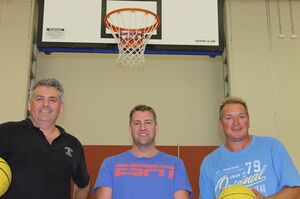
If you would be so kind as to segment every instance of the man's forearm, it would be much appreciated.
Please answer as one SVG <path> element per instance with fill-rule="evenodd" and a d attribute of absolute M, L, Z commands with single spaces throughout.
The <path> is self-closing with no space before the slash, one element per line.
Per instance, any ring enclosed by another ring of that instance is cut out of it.
<path fill-rule="evenodd" d="M 281 191 L 274 195 L 267 197 L 265 198 L 268 199 L 300 199 L 300 187 L 285 187 L 285 188 L 281 190 Z"/>
<path fill-rule="evenodd" d="M 72 198 L 77 199 L 88 199 L 90 191 L 90 181 L 87 186 L 83 188 L 79 188 L 75 183 L 74 186 L 74 197 Z"/>

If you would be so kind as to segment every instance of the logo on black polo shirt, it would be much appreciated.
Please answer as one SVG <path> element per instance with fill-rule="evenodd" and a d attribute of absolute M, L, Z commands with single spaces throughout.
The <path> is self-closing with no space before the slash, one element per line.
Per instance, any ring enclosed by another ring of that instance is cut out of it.
<path fill-rule="evenodd" d="M 72 156 L 73 150 L 69 147 L 65 147 L 64 146 L 66 155 L 70 156 L 71 158 Z"/>

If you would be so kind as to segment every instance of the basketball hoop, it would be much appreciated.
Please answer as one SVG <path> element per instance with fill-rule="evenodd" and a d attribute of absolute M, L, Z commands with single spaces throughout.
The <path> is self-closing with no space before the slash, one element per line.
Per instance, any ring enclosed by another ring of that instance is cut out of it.
<path fill-rule="evenodd" d="M 144 64 L 144 54 L 145 48 L 151 37 L 154 32 L 156 31 L 160 24 L 160 20 L 156 14 L 150 11 L 144 9 L 136 8 L 124 8 L 115 10 L 107 14 L 104 20 L 105 25 L 111 32 L 114 38 L 118 45 L 119 55 L 116 61 L 124 65 L 135 66 L 139 66 Z"/>

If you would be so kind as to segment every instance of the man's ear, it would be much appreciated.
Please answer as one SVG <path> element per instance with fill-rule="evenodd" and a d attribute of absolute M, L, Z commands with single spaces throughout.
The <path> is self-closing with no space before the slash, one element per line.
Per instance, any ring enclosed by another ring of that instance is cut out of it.
<path fill-rule="evenodd" d="M 130 124 L 128 127 L 128 130 L 131 136 L 131 131 L 132 129 Z"/>
<path fill-rule="evenodd" d="M 63 112 L 64 108 L 64 104 L 63 102 L 60 106 L 60 114 Z"/>
<path fill-rule="evenodd" d="M 223 129 L 223 125 L 221 121 L 219 121 L 219 127 L 222 131 Z"/>
<path fill-rule="evenodd" d="M 27 109 L 30 113 L 31 107 L 31 101 L 29 100 L 27 104 Z"/>

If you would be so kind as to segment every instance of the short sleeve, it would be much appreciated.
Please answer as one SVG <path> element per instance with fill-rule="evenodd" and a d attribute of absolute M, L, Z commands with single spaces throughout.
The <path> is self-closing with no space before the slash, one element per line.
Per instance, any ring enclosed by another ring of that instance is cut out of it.
<path fill-rule="evenodd" d="M 108 158 L 104 160 L 99 170 L 97 178 L 93 189 L 93 193 L 95 194 L 96 189 L 100 187 L 107 187 L 112 188 L 113 186 L 113 173 L 112 169 L 115 167 L 111 166 L 111 162 L 109 158 Z"/>
<path fill-rule="evenodd" d="M 286 149 L 280 141 L 276 140 L 275 139 L 272 149 L 274 165 L 273 166 L 277 177 L 279 182 L 280 182 L 279 187 L 280 190 L 285 187 L 287 186 L 292 187 L 296 186 L 300 186 L 300 177 L 298 172 L 291 158 Z"/>
<path fill-rule="evenodd" d="M 84 153 L 82 146 L 81 145 L 80 151 L 81 149 L 80 155 L 80 159 L 77 166 L 75 175 L 73 176 L 73 180 L 76 185 L 80 188 L 82 188 L 88 185 L 90 178 L 90 176 L 89 176 L 86 164 Z"/>
<path fill-rule="evenodd" d="M 180 159 L 179 158 L 176 166 L 175 175 L 175 185 L 174 194 L 176 191 L 183 190 L 189 191 L 190 195 L 190 199 L 193 195 L 193 193 L 192 188 L 189 182 L 189 178 L 188 178 L 187 174 L 183 161 Z"/>
<path fill-rule="evenodd" d="M 0 127 L 0 157 L 4 158 L 5 159 L 7 158 L 9 145 L 9 131 L 4 124 L 1 124 Z"/>
<path fill-rule="evenodd" d="M 215 196 L 215 192 L 213 182 L 212 183 L 210 177 L 209 173 L 209 169 L 206 165 L 204 160 L 203 162 L 200 169 L 199 185 L 200 191 L 199 199 L 213 199 L 217 196 Z"/>

